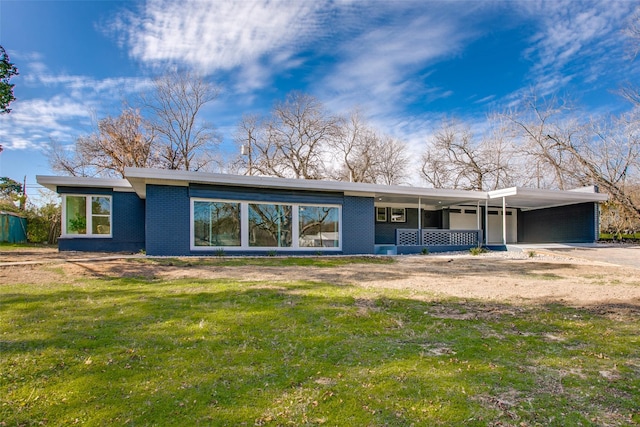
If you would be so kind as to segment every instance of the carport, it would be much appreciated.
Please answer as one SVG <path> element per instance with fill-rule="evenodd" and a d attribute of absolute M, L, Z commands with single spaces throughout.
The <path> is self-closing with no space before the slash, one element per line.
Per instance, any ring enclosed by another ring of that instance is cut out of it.
<path fill-rule="evenodd" d="M 488 196 L 485 202 L 485 244 L 489 244 L 489 226 L 490 222 L 488 216 L 491 208 L 499 208 L 502 228 L 501 232 L 502 244 L 513 243 L 507 241 L 508 232 L 507 227 L 507 208 L 514 208 L 517 212 L 516 222 L 517 230 L 517 243 L 572 242 L 592 242 L 597 240 L 599 232 L 599 214 L 598 203 L 608 200 L 608 194 L 597 193 L 597 187 L 590 186 L 567 191 L 534 189 L 514 187 L 487 192 Z"/>

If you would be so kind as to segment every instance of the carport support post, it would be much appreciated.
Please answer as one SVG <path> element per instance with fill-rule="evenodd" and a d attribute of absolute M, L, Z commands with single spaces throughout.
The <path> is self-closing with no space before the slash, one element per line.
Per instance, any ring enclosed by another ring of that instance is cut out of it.
<path fill-rule="evenodd" d="M 477 226 L 477 230 L 481 230 L 481 215 L 480 206 L 480 202 L 479 200 L 477 201 L 476 212 Z M 479 247 L 482 243 L 480 239 L 478 241 L 478 245 Z"/>
<path fill-rule="evenodd" d="M 503 243 L 506 247 L 507 241 L 507 237 L 506 216 L 506 197 L 502 196 L 502 225 Z"/>
<path fill-rule="evenodd" d="M 489 236 L 489 229 L 488 210 L 488 199 L 486 199 L 485 202 L 485 234 L 484 238 L 485 242 L 485 245 L 488 246 L 489 242 L 488 238 Z"/>

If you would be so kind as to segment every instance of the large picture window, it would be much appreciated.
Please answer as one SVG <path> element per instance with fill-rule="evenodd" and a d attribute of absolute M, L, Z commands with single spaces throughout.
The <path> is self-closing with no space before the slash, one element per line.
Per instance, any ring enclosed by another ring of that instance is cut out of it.
<path fill-rule="evenodd" d="M 76 236 L 101 237 L 109 237 L 111 233 L 111 196 L 105 196 L 65 195 L 64 200 L 64 212 L 63 235 Z"/>
<path fill-rule="evenodd" d="M 191 198 L 191 250 L 228 249 L 261 251 L 283 249 L 306 251 L 341 250 L 341 207 L 337 205 L 314 205 L 286 204 L 246 201 Z"/>
<path fill-rule="evenodd" d="M 299 247 L 339 247 L 339 209 L 336 207 L 322 206 L 300 206 L 298 215 L 299 235 Z"/>
<path fill-rule="evenodd" d="M 240 233 L 240 203 L 200 201 L 194 201 L 194 246 L 212 246 L 216 247 L 233 246 L 241 246 Z"/>
<path fill-rule="evenodd" d="M 248 216 L 249 220 L 249 245 L 257 247 L 291 247 L 292 243 L 292 206 L 287 205 L 269 204 L 252 204 L 249 204 Z"/>

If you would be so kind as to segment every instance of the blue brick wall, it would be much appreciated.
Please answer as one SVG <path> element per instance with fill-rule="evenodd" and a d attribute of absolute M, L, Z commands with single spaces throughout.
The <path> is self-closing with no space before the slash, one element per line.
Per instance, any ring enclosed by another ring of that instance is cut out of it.
<path fill-rule="evenodd" d="M 75 238 L 71 237 L 59 239 L 59 250 L 64 251 L 136 252 L 145 248 L 145 201 L 140 199 L 135 192 L 115 192 L 110 189 L 82 188 L 63 187 L 58 189 L 60 194 L 107 195 L 112 196 L 112 238 Z"/>
<path fill-rule="evenodd" d="M 191 184 L 189 187 L 189 197 L 212 198 L 246 201 L 266 202 L 308 204 L 320 203 L 325 204 L 343 204 L 343 197 L 342 193 L 289 190 L 227 186 L 219 186 L 199 184 Z"/>
<path fill-rule="evenodd" d="M 375 230 L 374 199 L 366 197 L 345 196 L 344 201 L 342 214 L 344 219 L 342 223 L 343 229 L 342 235 L 343 241 L 342 246 L 344 254 L 373 254 L 375 251 Z"/>
<path fill-rule="evenodd" d="M 329 204 L 342 205 L 344 199 L 342 193 L 292 190 L 286 190 L 262 188 L 253 188 L 230 186 L 222 186 L 199 184 L 191 184 L 189 187 L 189 197 L 205 198 L 229 200 L 300 204 Z M 296 251 L 292 249 L 284 248 L 280 248 L 276 250 L 276 254 L 307 255 L 315 255 L 315 252 L 305 251 Z M 225 251 L 225 254 L 230 255 L 244 254 L 249 255 L 265 255 L 265 251 L 239 251 L 230 249 Z M 193 255 L 205 255 L 217 252 L 216 250 L 207 251 L 205 248 L 190 252 Z M 322 254 L 340 254 L 344 252 L 323 250 Z"/>
<path fill-rule="evenodd" d="M 190 197 L 202 197 L 241 200 L 248 200 L 299 203 L 318 203 L 339 204 L 343 205 L 342 242 L 343 254 L 373 254 L 375 238 L 374 209 L 374 198 L 344 196 L 334 193 L 292 192 L 258 189 L 251 190 L 208 186 L 189 187 L 154 185 L 147 185 L 146 200 L 142 200 L 134 193 L 120 193 L 107 189 L 71 188 L 59 192 L 83 194 L 107 194 L 113 197 L 113 222 L 112 226 L 113 238 L 73 238 L 61 239 L 59 244 L 60 250 L 125 252 L 136 252 L 145 248 L 148 255 L 163 256 L 203 255 L 207 252 L 190 250 Z M 309 252 L 300 252 L 309 256 Z M 287 251 L 280 250 L 279 254 Z"/>
<path fill-rule="evenodd" d="M 189 188 L 177 186 L 147 185 L 146 190 L 146 251 L 147 255 L 166 256 L 181 256 L 190 255 L 190 207 Z"/>
<path fill-rule="evenodd" d="M 598 238 L 596 230 L 597 226 L 596 217 L 597 203 L 585 203 L 560 207 L 518 212 L 518 242 L 529 243 L 565 242 L 569 243 L 594 242 Z"/>
<path fill-rule="evenodd" d="M 390 220 L 390 208 L 387 208 L 387 222 L 375 222 L 375 244 L 395 244 L 396 229 L 418 228 L 418 208 L 406 208 L 406 222 L 402 223 L 392 222 Z M 375 215 L 373 209 L 371 215 Z"/>

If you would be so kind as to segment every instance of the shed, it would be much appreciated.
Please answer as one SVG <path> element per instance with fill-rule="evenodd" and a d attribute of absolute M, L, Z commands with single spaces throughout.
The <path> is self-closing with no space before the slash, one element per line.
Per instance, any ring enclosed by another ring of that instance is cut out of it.
<path fill-rule="evenodd" d="M 0 242 L 17 243 L 23 243 L 27 241 L 27 219 L 23 216 L 16 213 L 4 211 L 0 211 Z"/>

